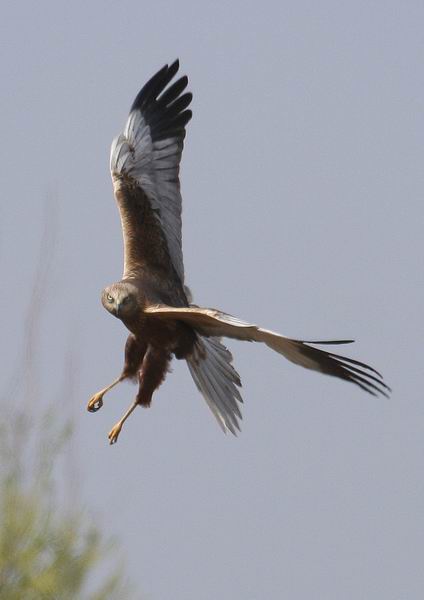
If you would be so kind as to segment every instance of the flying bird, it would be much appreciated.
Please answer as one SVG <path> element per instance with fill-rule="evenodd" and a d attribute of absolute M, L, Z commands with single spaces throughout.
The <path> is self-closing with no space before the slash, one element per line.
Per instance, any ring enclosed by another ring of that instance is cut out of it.
<path fill-rule="evenodd" d="M 102 407 L 104 394 L 125 379 L 135 380 L 139 386 L 134 401 L 108 435 L 111 445 L 116 442 L 124 423 L 137 406 L 150 407 L 153 393 L 164 380 L 173 357 L 185 360 L 195 383 L 222 429 L 234 433 L 240 429 L 241 379 L 232 364 L 232 355 L 220 340 L 224 337 L 247 341 L 262 342 L 295 364 L 352 382 L 370 394 L 387 396 L 390 389 L 376 370 L 359 361 L 316 348 L 313 344 L 345 344 L 353 340 L 307 341 L 292 339 L 243 321 L 220 310 L 200 307 L 192 303 L 189 289 L 185 286 L 182 247 L 181 221 L 182 201 L 180 190 L 179 169 L 187 125 L 192 116 L 190 106 L 192 94 L 186 91 L 188 77 L 183 76 L 173 81 L 179 69 L 179 60 L 159 70 L 144 86 L 134 100 L 123 132 L 112 142 L 110 164 L 114 193 L 121 219 L 124 247 L 124 269 L 122 279 L 103 289 L 101 300 L 105 309 L 123 322 L 130 333 L 126 341 L 124 367 L 119 377 L 92 397 L 87 408 L 92 413 Z"/>

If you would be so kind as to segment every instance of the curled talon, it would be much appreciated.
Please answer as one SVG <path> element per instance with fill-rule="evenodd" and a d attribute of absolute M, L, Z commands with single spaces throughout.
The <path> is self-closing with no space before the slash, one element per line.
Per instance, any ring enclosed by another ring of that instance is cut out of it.
<path fill-rule="evenodd" d="M 87 408 L 88 412 L 95 412 L 99 410 L 103 405 L 103 398 L 102 400 L 103 395 L 99 395 L 97 394 L 92 397 L 88 403 Z"/>
<path fill-rule="evenodd" d="M 99 410 L 103 405 L 103 396 L 125 378 L 125 376 L 121 375 L 109 385 L 96 393 L 92 397 L 88 403 L 87 408 L 88 412 L 95 412 Z"/>

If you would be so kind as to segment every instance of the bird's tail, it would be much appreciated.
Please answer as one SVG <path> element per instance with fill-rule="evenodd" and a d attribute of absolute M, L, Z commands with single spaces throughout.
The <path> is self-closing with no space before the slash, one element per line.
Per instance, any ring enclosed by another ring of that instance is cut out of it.
<path fill-rule="evenodd" d="M 240 430 L 238 419 L 242 418 L 238 403 L 242 403 L 242 399 L 238 389 L 241 385 L 240 377 L 232 365 L 232 354 L 221 342 L 218 337 L 205 337 L 198 335 L 192 353 L 186 360 L 191 374 L 196 385 L 224 432 L 229 430 L 236 436 L 236 429 Z"/>

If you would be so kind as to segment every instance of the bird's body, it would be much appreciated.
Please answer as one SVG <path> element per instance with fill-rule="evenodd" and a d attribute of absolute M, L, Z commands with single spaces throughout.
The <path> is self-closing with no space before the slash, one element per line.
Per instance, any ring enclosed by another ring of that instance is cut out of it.
<path fill-rule="evenodd" d="M 309 344 L 339 344 L 347 341 L 307 342 L 291 339 L 242 321 L 223 312 L 194 305 L 184 281 L 181 233 L 181 203 L 179 168 L 186 126 L 192 115 L 187 108 L 192 98 L 191 93 L 183 93 L 189 80 L 185 76 L 170 84 L 179 67 L 178 60 L 170 66 L 166 65 L 147 82 L 134 101 L 124 132 L 113 141 L 111 152 L 111 172 L 115 196 L 119 209 L 124 241 L 124 270 L 122 279 L 102 290 L 102 304 L 109 312 L 120 319 L 130 332 L 126 343 L 124 369 L 118 378 L 91 398 L 87 409 L 94 412 L 102 406 L 104 394 L 125 378 L 139 380 L 139 390 L 131 406 L 109 434 L 110 443 L 116 442 L 124 422 L 138 405 L 149 406 L 154 392 L 164 379 L 173 357 L 186 360 L 193 379 L 223 430 L 234 433 L 239 427 L 241 397 L 239 391 L 240 379 L 232 364 L 232 355 L 221 342 L 222 337 L 262 342 L 295 364 L 351 381 L 369 393 L 387 395 L 388 388 L 376 370 L 361 362 L 317 349 Z"/>
<path fill-rule="evenodd" d="M 142 282 L 137 282 L 136 286 L 129 280 L 122 280 L 109 288 L 110 291 L 122 289 L 126 289 L 130 285 L 132 289 L 137 289 L 137 302 L 126 311 L 125 305 L 119 307 L 118 311 L 110 311 L 120 319 L 135 338 L 142 340 L 149 345 L 166 349 L 167 351 L 182 354 L 187 354 L 191 348 L 189 342 L 193 343 L 194 336 L 190 327 L 179 321 L 161 321 L 144 312 L 147 308 L 157 303 L 149 301 L 145 294 L 142 286 Z M 184 348 L 188 349 L 184 353 Z"/>

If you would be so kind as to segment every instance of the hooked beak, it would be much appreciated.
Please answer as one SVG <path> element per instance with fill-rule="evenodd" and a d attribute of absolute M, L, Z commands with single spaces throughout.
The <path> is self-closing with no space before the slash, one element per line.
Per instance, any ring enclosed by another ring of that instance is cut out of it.
<path fill-rule="evenodd" d="M 118 303 L 116 305 L 115 313 L 116 317 L 120 318 L 119 317 L 120 309 L 121 305 L 122 304 Z"/>

